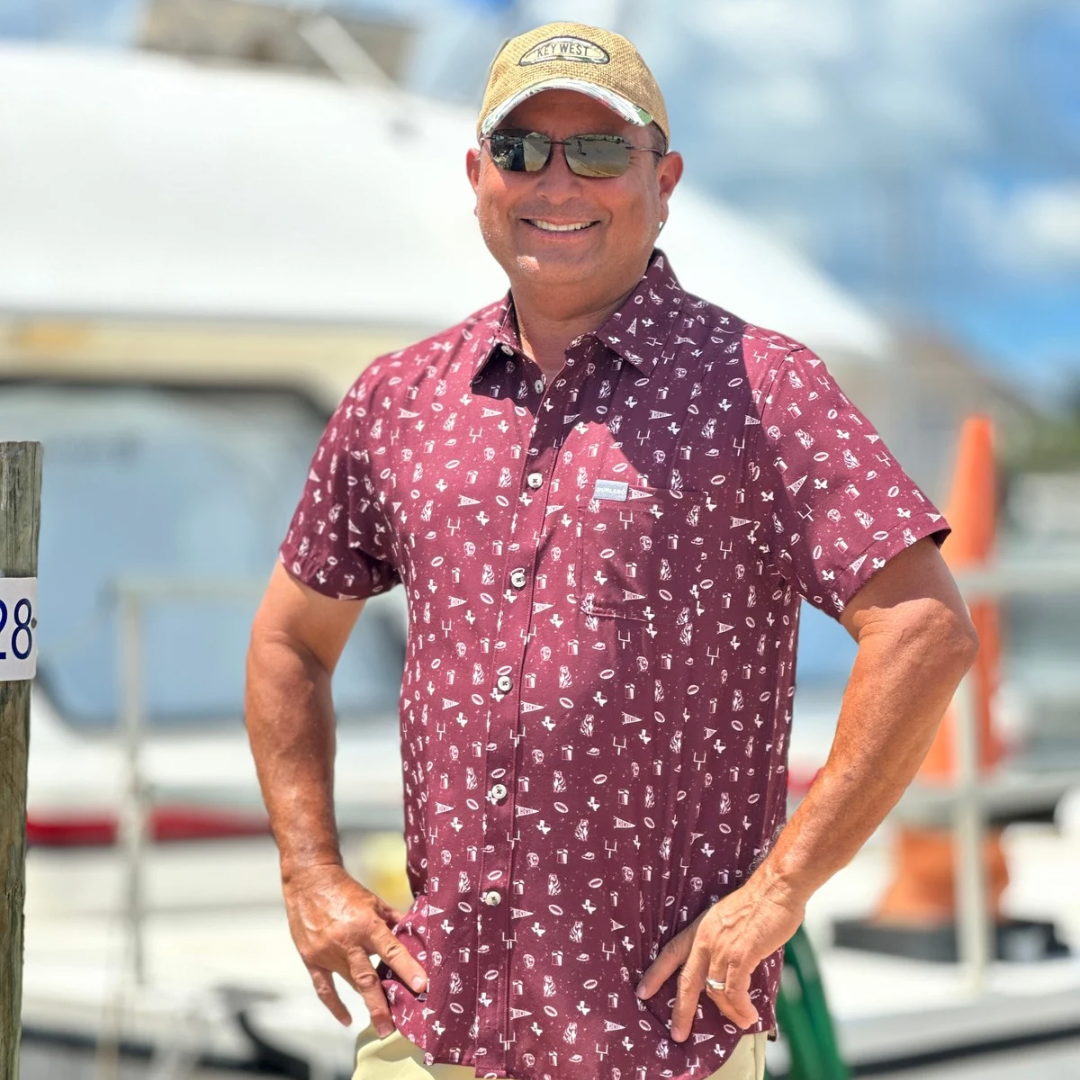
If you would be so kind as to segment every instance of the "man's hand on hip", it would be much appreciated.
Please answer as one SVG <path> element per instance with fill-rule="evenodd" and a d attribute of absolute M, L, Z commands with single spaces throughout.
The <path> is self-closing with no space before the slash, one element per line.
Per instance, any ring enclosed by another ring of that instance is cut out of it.
<path fill-rule="evenodd" d="M 804 919 L 804 905 L 784 893 L 762 891 L 753 880 L 713 905 L 669 941 L 643 976 L 636 991 L 641 998 L 649 998 L 680 967 L 676 1002 L 672 1013 L 671 1037 L 680 1043 L 689 1037 L 692 1022 L 702 991 L 706 992 L 718 1009 L 742 1030 L 756 1023 L 760 1016 L 749 996 L 752 973 L 762 961 L 790 939 Z M 714 990 L 706 986 L 706 977 L 726 984 L 724 990 Z"/>
<path fill-rule="evenodd" d="M 340 865 L 319 865 L 290 876 L 283 888 L 290 931 L 320 999 L 339 1022 L 347 1026 L 353 1019 L 335 989 L 332 974 L 337 973 L 361 994 L 369 1011 L 371 1022 L 382 1038 L 394 1031 L 390 1010 L 370 955 L 377 954 L 404 982 L 418 992 L 427 987 L 426 973 L 391 930 L 404 916 L 350 876 Z"/>

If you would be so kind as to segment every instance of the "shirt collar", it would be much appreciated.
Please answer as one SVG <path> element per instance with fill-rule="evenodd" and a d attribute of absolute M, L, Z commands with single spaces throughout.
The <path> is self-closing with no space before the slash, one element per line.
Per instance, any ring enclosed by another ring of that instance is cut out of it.
<path fill-rule="evenodd" d="M 670 336 L 682 305 L 685 294 L 662 251 L 654 249 L 644 275 L 622 306 L 597 330 L 590 333 L 621 357 L 647 374 L 658 363 L 660 349 Z M 512 293 L 508 292 L 476 329 L 474 339 L 476 344 L 472 381 L 476 380 L 492 356 L 498 352 L 519 354 L 521 346 L 514 313 Z"/>

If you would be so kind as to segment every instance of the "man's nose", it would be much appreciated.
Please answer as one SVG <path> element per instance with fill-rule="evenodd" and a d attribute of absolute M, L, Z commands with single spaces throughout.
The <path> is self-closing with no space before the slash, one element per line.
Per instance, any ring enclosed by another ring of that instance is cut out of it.
<path fill-rule="evenodd" d="M 537 190 L 553 201 L 564 201 L 569 198 L 579 196 L 583 179 L 571 171 L 565 157 L 564 146 L 553 144 L 548 161 L 543 169 L 537 176 Z"/>

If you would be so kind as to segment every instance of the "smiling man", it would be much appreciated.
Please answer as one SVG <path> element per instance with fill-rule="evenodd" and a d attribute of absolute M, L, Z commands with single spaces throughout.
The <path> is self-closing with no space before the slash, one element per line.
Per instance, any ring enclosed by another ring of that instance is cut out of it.
<path fill-rule="evenodd" d="M 251 634 L 247 723 L 280 856 L 291 931 L 320 998 L 344 1024 L 351 1020 L 333 985 L 334 972 L 362 993 L 372 1021 L 358 1036 L 356 1080 L 462 1080 L 472 1076 L 543 1080 L 761 1080 L 784 949 L 814 891 L 854 855 L 910 783 L 977 645 L 965 608 L 938 550 L 950 528 L 808 348 L 684 291 L 656 243 L 682 170 L 658 86 L 630 42 L 602 29 L 567 23 L 544 26 L 507 43 L 495 59 L 467 167 L 483 237 L 511 283 L 507 296 L 443 333 L 370 364 L 330 420 Z M 415 900 L 398 912 L 343 870 L 334 821 L 332 673 L 365 599 L 400 584 L 407 590 L 410 624 L 401 706 L 407 871 Z M 828 762 L 786 825 L 786 768 L 801 599 L 837 618 L 859 643 Z"/>

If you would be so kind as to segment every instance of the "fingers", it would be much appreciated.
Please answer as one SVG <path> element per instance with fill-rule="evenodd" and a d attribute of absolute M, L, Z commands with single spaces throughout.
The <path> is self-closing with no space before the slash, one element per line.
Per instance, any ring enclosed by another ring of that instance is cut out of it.
<path fill-rule="evenodd" d="M 709 968 L 709 955 L 705 949 L 695 944 L 677 979 L 677 992 L 676 1001 L 672 1012 L 671 1037 L 678 1042 L 684 1041 L 689 1036 L 693 1019 L 699 1003 L 701 993 L 705 985 L 704 981 Z"/>
<path fill-rule="evenodd" d="M 749 1028 L 758 1022 L 759 1014 L 750 997 L 752 965 L 741 955 L 727 949 L 722 952 L 716 935 L 699 931 L 700 917 L 668 942 L 640 980 L 635 992 L 639 998 L 648 999 L 678 970 L 677 993 L 671 1021 L 671 1038 L 676 1041 L 685 1041 L 689 1036 L 703 989 L 724 1015 L 741 1028 Z M 705 976 L 726 983 L 723 991 L 708 990 Z"/>
<path fill-rule="evenodd" d="M 383 918 L 387 925 L 392 928 L 399 923 L 403 921 L 405 917 L 405 913 L 395 908 L 388 907 L 383 914 Z"/>
<path fill-rule="evenodd" d="M 352 985 L 363 998 L 373 1025 L 382 1038 L 394 1031 L 393 1018 L 371 955 L 377 953 L 404 983 L 418 992 L 427 988 L 427 974 L 390 928 L 405 917 L 338 868 L 291 882 L 285 891 L 290 930 L 319 997 L 334 1017 L 347 1026 L 352 1020 L 333 983 L 333 973 Z"/>
<path fill-rule="evenodd" d="M 725 990 L 713 990 L 705 984 L 706 993 L 723 1014 L 739 1027 L 745 1029 L 757 1023 L 759 1014 L 750 997 L 751 969 L 739 959 L 732 960 L 726 959 L 713 961 L 707 977 L 725 983 Z"/>
<path fill-rule="evenodd" d="M 705 992 L 715 1002 L 716 1006 L 732 1023 L 742 1027 L 750 1027 L 758 1022 L 758 1012 L 750 998 L 750 984 L 751 968 L 738 957 L 716 965 L 718 973 L 711 971 L 707 977 L 714 978 L 724 983 L 724 990 L 713 990 L 705 986 Z"/>
<path fill-rule="evenodd" d="M 402 943 L 389 929 L 384 923 L 377 923 L 371 928 L 370 945 L 384 962 L 409 986 L 415 991 L 419 992 L 425 989 L 427 984 L 427 977 L 423 968 Z"/>
<path fill-rule="evenodd" d="M 687 932 L 692 930 L 695 924 L 690 925 L 667 943 L 661 950 L 656 959 L 643 975 L 635 991 L 637 997 L 648 1000 L 685 961 L 689 955 L 693 934 Z"/>
<path fill-rule="evenodd" d="M 350 969 L 349 974 L 350 980 L 363 999 L 368 1010 L 370 1021 L 381 1038 L 385 1038 L 395 1030 L 392 1015 L 379 978 L 368 956 L 361 950 L 349 956 Z"/>
<path fill-rule="evenodd" d="M 351 1015 L 338 994 L 330 971 L 322 968 L 309 966 L 308 969 L 317 995 L 322 1002 L 336 1019 L 344 1026 L 349 1026 L 352 1021 Z"/>

